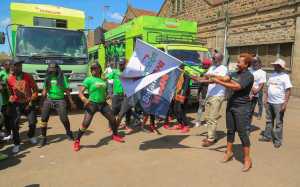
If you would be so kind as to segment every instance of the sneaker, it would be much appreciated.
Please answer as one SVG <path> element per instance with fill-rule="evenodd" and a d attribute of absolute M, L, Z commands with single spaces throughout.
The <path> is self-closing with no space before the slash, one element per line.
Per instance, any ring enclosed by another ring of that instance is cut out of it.
<path fill-rule="evenodd" d="M 46 145 L 47 144 L 47 140 L 46 137 L 42 137 L 41 141 L 40 142 L 40 147 L 42 147 Z"/>
<path fill-rule="evenodd" d="M 37 144 L 37 140 L 36 137 L 33 137 L 29 139 L 32 145 L 33 144 Z"/>
<path fill-rule="evenodd" d="M 169 129 L 170 129 L 169 123 L 164 123 L 163 128 L 168 130 Z"/>
<path fill-rule="evenodd" d="M 68 132 L 66 135 L 68 140 L 70 141 L 74 141 L 73 133 L 72 132 Z"/>
<path fill-rule="evenodd" d="M 149 128 L 150 132 L 154 132 L 156 129 L 154 124 L 150 124 L 149 126 L 150 130 Z"/>
<path fill-rule="evenodd" d="M 80 149 L 80 140 L 76 140 L 73 145 L 73 150 L 75 151 L 79 151 Z"/>
<path fill-rule="evenodd" d="M 279 148 L 281 147 L 281 144 L 279 143 L 274 143 L 274 147 L 278 149 Z"/>
<path fill-rule="evenodd" d="M 204 139 L 202 145 L 202 147 L 209 147 L 215 144 L 216 142 L 216 140 L 210 141 L 212 140 Z"/>
<path fill-rule="evenodd" d="M 5 133 L 4 132 L 0 132 L 0 137 L 5 137 Z"/>
<path fill-rule="evenodd" d="M 259 137 L 259 141 L 264 142 L 270 142 L 271 140 L 272 139 L 267 138 L 264 136 L 263 135 L 260 139 Z"/>
<path fill-rule="evenodd" d="M 189 127 L 188 126 L 184 126 L 180 131 L 182 133 L 188 133 L 189 131 Z"/>
<path fill-rule="evenodd" d="M 6 136 L 1 140 L 8 141 L 10 140 L 13 139 L 12 135 L 7 135 L 9 136 Z"/>
<path fill-rule="evenodd" d="M 20 145 L 14 145 L 14 146 L 12 150 L 13 153 L 18 153 L 20 150 Z"/>
<path fill-rule="evenodd" d="M 129 134 L 133 132 L 134 130 L 131 128 L 127 126 L 126 125 L 125 129 L 127 132 L 127 134 Z"/>
<path fill-rule="evenodd" d="M 120 143 L 124 143 L 125 142 L 123 138 L 121 136 L 117 135 L 112 135 L 112 140 L 113 140 Z"/>
<path fill-rule="evenodd" d="M 201 123 L 200 122 L 196 122 L 195 125 L 195 127 L 200 127 L 201 125 Z"/>
<path fill-rule="evenodd" d="M 174 126 L 170 129 L 175 130 L 179 130 L 183 129 L 184 126 L 182 124 L 178 124 Z"/>
<path fill-rule="evenodd" d="M 4 154 L 1 154 L 0 152 L 0 161 L 4 160 L 8 158 L 8 155 Z"/>

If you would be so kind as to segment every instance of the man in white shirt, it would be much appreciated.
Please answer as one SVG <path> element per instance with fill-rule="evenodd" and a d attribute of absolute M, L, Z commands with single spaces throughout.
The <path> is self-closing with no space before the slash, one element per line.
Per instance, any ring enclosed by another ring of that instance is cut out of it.
<path fill-rule="evenodd" d="M 112 73 L 112 67 L 113 63 L 111 62 L 110 61 L 107 65 L 107 66 L 104 72 L 104 75 L 107 80 L 108 84 L 108 95 L 111 96 L 112 96 L 113 82 L 113 80 L 109 79 L 107 79 L 109 74 Z"/>
<path fill-rule="evenodd" d="M 275 71 L 270 77 L 267 83 L 268 90 L 265 94 L 266 120 L 266 126 L 265 131 L 262 132 L 262 136 L 259 140 L 268 142 L 272 140 L 275 148 L 279 148 L 282 144 L 283 132 L 283 119 L 286 108 L 291 94 L 291 90 L 292 86 L 289 75 L 284 72 L 285 66 L 285 60 L 279 59 L 273 63 Z"/>
<path fill-rule="evenodd" d="M 251 122 L 255 109 L 256 105 L 259 99 L 259 94 L 263 89 L 264 85 L 266 82 L 266 72 L 261 69 L 262 64 L 260 59 L 259 57 L 255 57 L 254 59 L 253 57 L 252 65 L 250 71 L 253 74 L 254 78 L 254 83 L 250 94 L 251 102 L 251 109 L 250 113 L 251 117 Z M 252 127 L 246 127 L 248 132 L 247 132 L 249 135 L 251 128 Z"/>
<path fill-rule="evenodd" d="M 207 124 L 207 128 L 208 132 L 207 138 L 203 140 L 203 142 L 202 146 L 204 147 L 208 147 L 216 143 L 217 139 L 216 135 L 217 125 L 217 121 L 220 115 L 220 110 L 225 97 L 225 87 L 222 86 L 218 84 L 212 83 L 213 84 L 209 84 L 206 97 L 205 107 L 204 118 Z M 212 59 L 213 61 L 213 65 L 211 66 L 206 74 L 207 75 L 226 76 L 228 72 L 227 67 L 223 65 L 222 66 L 223 56 L 221 53 L 215 53 Z M 209 80 L 208 83 L 210 83 Z"/>

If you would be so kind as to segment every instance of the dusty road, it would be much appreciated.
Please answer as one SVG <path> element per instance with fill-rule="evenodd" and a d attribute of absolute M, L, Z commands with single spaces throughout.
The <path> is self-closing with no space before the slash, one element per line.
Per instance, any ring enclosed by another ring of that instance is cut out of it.
<path fill-rule="evenodd" d="M 271 187 L 300 187 L 300 144 L 299 140 L 300 134 L 300 99 L 292 98 L 285 117 L 284 132 L 284 144 L 282 148 L 276 149 L 269 143 L 258 142 L 259 130 L 254 131 L 251 136 L 252 143 L 253 169 L 248 173 L 242 173 L 242 155 L 236 152 L 234 160 L 226 164 L 219 163 L 223 155 L 226 138 L 224 133 L 225 125 L 223 116 L 220 120 L 218 133 L 221 140 L 214 146 L 210 148 L 202 148 L 200 144 L 206 131 L 205 127 L 193 128 L 189 134 L 184 135 L 177 132 L 159 129 L 163 135 L 152 134 L 141 132 L 126 136 L 126 143 L 120 144 L 110 141 L 110 134 L 106 131 L 107 123 L 100 114 L 96 115 L 87 136 L 84 136 L 81 142 L 83 147 L 78 153 L 73 152 L 72 143 L 65 139 L 63 127 L 56 116 L 50 118 L 48 136 L 50 141 L 49 145 L 41 149 L 36 146 L 31 146 L 25 139 L 20 154 L 13 156 L 12 154 L 8 160 L 0 162 L 0 187 L 21 187 L 25 186 L 36 187 L 79 187 L 138 186 L 180 186 L 216 186 L 241 187 L 246 186 Z M 73 131 L 77 130 L 82 119 L 82 114 L 70 116 Z M 265 119 L 259 121 L 253 120 L 257 128 L 265 128 Z M 4 145 L 1 150 L 7 153 L 11 153 L 11 145 Z M 237 135 L 236 139 L 235 150 L 241 150 L 240 142 Z M 23 137 L 27 130 L 27 123 L 21 129 Z M 190 113 L 189 117 L 194 118 L 196 114 Z"/>

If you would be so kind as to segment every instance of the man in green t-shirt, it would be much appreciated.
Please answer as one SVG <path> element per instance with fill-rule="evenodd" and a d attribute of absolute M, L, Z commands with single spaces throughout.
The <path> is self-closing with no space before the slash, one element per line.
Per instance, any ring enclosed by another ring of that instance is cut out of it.
<path fill-rule="evenodd" d="M 10 67 L 9 66 L 11 61 L 9 60 L 8 60 L 2 65 L 3 69 L 0 72 L 1 89 L 1 93 L 2 99 L 1 97 L 2 103 L 1 110 L 4 120 L 2 124 L 0 124 L 0 129 L 2 129 L 2 125 L 6 126 L 5 127 L 5 131 L 3 134 L 3 140 L 8 140 L 12 139 L 10 123 L 10 119 L 8 114 L 7 107 L 9 99 L 9 93 L 7 85 L 7 79 L 9 75 L 10 69 L 9 71 Z"/>
<path fill-rule="evenodd" d="M 95 113 L 100 111 L 104 117 L 108 120 L 113 132 L 112 139 L 117 142 L 124 142 L 123 138 L 118 135 L 118 128 L 116 120 L 111 109 L 107 103 L 106 98 L 107 86 L 106 81 L 101 78 L 102 72 L 102 67 L 97 63 L 95 63 L 90 66 L 92 76 L 87 77 L 83 82 L 83 83 L 80 87 L 79 96 L 83 103 L 84 103 L 85 111 L 84 119 L 80 128 L 78 131 L 76 140 L 73 146 L 74 151 L 80 151 L 80 140 L 82 136 L 89 126 L 92 120 Z M 84 94 L 87 89 L 89 97 L 87 99 Z"/>
<path fill-rule="evenodd" d="M 76 108 L 71 96 L 69 86 L 68 80 L 61 70 L 58 64 L 52 63 L 48 65 L 48 69 L 44 84 L 44 88 L 42 94 L 44 99 L 45 99 L 42 107 L 41 116 L 41 129 L 42 139 L 40 143 L 41 147 L 45 145 L 47 142 L 46 136 L 47 132 L 47 127 L 50 114 L 51 110 L 56 110 L 59 116 L 61 121 L 63 124 L 66 131 L 67 138 L 70 140 L 73 140 L 73 134 L 70 128 L 70 123 L 67 112 L 67 105 L 64 96 L 66 94 L 69 101 L 72 109 Z"/>
<path fill-rule="evenodd" d="M 121 59 L 119 62 L 119 69 L 113 69 L 113 71 L 109 74 L 108 75 L 108 80 L 112 80 L 113 82 L 113 87 L 112 106 L 113 113 L 116 117 L 120 112 L 122 107 L 122 104 L 126 104 L 126 102 L 124 102 L 126 98 L 120 78 L 120 76 L 124 70 L 125 68 L 126 63 L 125 59 Z M 126 121 L 124 127 L 125 125 L 126 130 L 128 130 L 128 133 L 132 132 L 133 130 L 128 126 L 130 122 L 131 114 L 131 110 L 128 110 L 126 113 Z"/>

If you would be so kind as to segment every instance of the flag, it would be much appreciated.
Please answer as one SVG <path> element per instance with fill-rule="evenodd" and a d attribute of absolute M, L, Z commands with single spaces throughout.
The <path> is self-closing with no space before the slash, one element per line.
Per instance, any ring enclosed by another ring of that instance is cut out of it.
<path fill-rule="evenodd" d="M 154 47 L 138 39 L 136 42 L 135 50 L 126 67 L 122 74 L 121 79 L 125 94 L 129 97 L 138 92 L 144 88 L 164 75 L 165 75 L 172 71 L 177 69 L 182 63 L 181 61 Z"/>
<path fill-rule="evenodd" d="M 162 117 L 166 117 L 168 113 L 170 104 L 174 95 L 175 90 L 178 79 L 180 74 L 181 74 L 180 70 L 176 69 L 162 76 L 158 79 L 152 82 L 138 93 L 138 101 L 140 105 L 147 114 L 152 114 L 156 116 Z"/>

